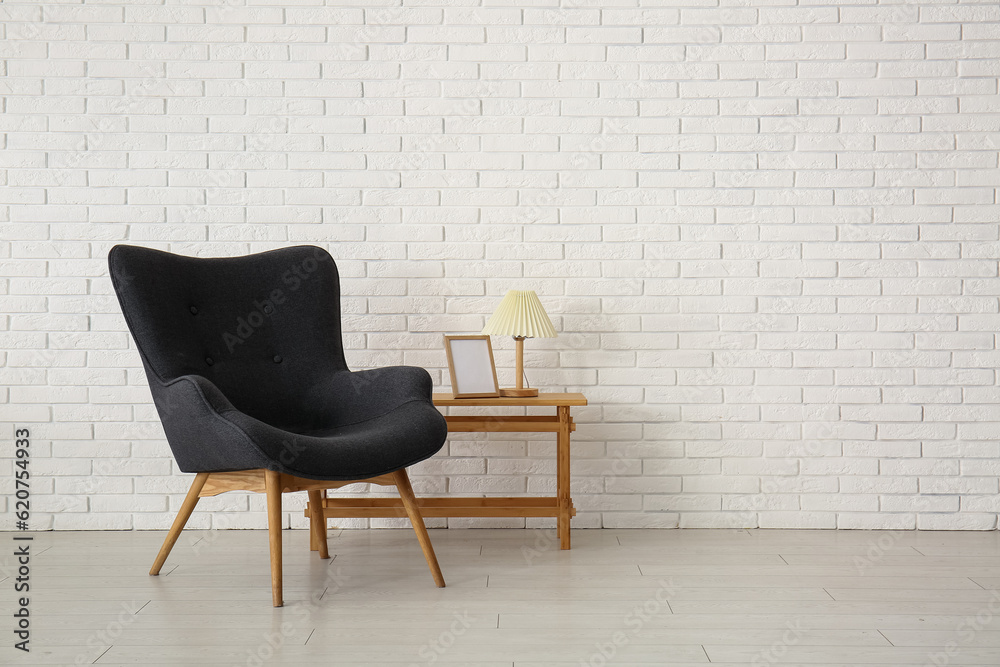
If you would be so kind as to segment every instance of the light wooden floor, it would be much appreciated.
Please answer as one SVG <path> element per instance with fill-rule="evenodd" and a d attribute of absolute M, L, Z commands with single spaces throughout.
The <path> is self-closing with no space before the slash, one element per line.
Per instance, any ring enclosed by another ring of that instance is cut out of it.
<path fill-rule="evenodd" d="M 162 532 L 36 533 L 31 579 L 32 653 L 12 649 L 13 581 L 0 580 L 0 664 L 197 665 L 430 665 L 545 667 L 592 665 L 907 665 L 1000 665 L 1000 533 L 815 531 L 649 530 L 574 531 L 572 551 L 559 551 L 552 531 L 496 530 L 431 530 L 431 535 L 449 587 L 436 589 L 411 530 L 331 531 L 329 562 L 308 551 L 307 532 L 284 531 L 286 608 L 271 608 L 266 531 L 185 531 L 158 578 L 146 574 L 162 539 Z M 0 565 L 11 567 L 12 534 L 1 534 Z"/>

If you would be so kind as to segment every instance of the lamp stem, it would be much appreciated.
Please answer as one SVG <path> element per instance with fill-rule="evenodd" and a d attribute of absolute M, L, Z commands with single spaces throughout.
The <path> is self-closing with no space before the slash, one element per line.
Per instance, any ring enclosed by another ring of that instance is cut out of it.
<path fill-rule="evenodd" d="M 524 336 L 513 336 L 516 343 L 516 354 L 515 367 L 516 377 L 515 388 L 504 388 L 500 389 L 500 396 L 505 397 L 523 398 L 530 397 L 535 397 L 539 395 L 538 388 L 524 388 L 524 373 L 523 352 Z"/>
<path fill-rule="evenodd" d="M 516 389 L 523 389 L 523 350 L 524 336 L 515 336 L 516 346 Z"/>

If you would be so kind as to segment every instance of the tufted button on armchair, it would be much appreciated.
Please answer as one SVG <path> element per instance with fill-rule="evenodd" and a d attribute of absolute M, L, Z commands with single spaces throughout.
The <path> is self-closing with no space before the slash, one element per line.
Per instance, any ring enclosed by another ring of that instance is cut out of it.
<path fill-rule="evenodd" d="M 445 584 L 404 469 L 439 452 L 448 433 L 445 419 L 431 402 L 432 378 L 423 368 L 401 366 L 354 372 L 347 369 L 342 342 L 339 276 L 333 258 L 321 247 L 299 246 L 233 258 L 193 258 L 141 247 L 117 245 L 108 253 L 111 276 L 125 319 L 137 345 L 166 438 L 180 470 L 197 474 L 149 574 L 158 574 L 199 498 L 241 488 L 267 494 L 273 604 L 282 607 L 281 570 L 281 492 L 308 491 L 312 547 L 327 559 L 325 490 L 360 481 L 397 486 L 438 587 Z"/>

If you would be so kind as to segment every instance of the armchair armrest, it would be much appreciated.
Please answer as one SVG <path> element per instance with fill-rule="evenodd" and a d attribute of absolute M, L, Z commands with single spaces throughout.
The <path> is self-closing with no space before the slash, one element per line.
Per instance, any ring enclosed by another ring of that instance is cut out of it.
<path fill-rule="evenodd" d="M 318 388 L 323 394 L 317 398 L 330 406 L 338 425 L 346 425 L 378 417 L 412 401 L 432 402 L 433 383 L 430 374 L 423 368 L 408 366 L 394 366 L 360 371 L 345 371 L 337 373 Z"/>
<path fill-rule="evenodd" d="M 170 446 L 180 469 L 184 472 L 216 472 L 267 467 L 270 461 L 244 432 L 223 415 L 237 409 L 211 381 L 201 375 L 184 375 L 165 383 L 151 379 L 150 385 L 156 407 Z"/>

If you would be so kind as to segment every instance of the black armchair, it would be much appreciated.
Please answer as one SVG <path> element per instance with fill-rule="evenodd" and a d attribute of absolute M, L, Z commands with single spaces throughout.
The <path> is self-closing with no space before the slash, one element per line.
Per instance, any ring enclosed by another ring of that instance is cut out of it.
<path fill-rule="evenodd" d="M 425 369 L 402 366 L 351 373 L 346 366 L 342 342 L 339 277 L 333 258 L 320 247 L 300 246 L 232 258 L 193 258 L 141 247 L 117 245 L 109 253 L 110 273 L 125 319 L 138 347 L 158 414 L 179 468 L 196 476 L 149 574 L 157 575 L 200 497 L 241 489 L 267 493 L 273 604 L 281 607 L 281 492 L 308 491 L 312 549 L 327 559 L 325 490 L 360 481 L 396 486 L 438 587 L 445 584 L 404 468 L 438 453 L 447 435 L 446 421 L 431 401 L 432 381 Z"/>

